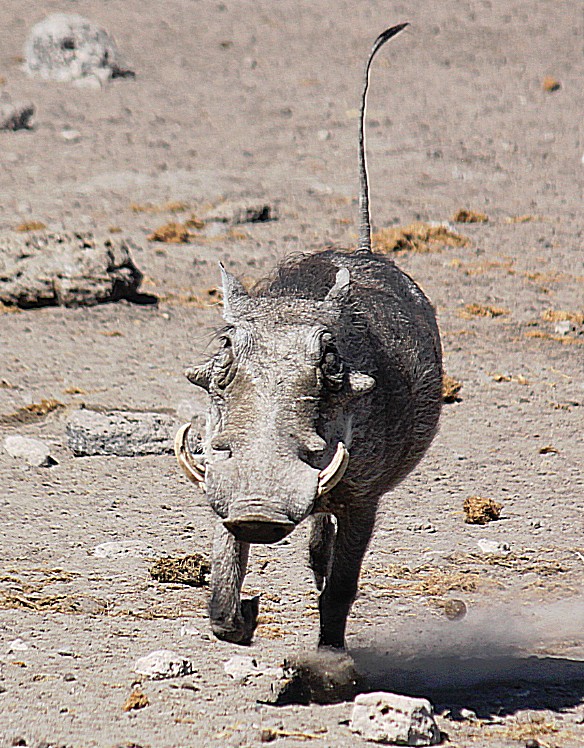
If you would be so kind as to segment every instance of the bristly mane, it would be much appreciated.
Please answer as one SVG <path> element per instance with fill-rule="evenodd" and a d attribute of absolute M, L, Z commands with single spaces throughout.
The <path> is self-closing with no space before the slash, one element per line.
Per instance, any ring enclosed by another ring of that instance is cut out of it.
<path fill-rule="evenodd" d="M 330 247 L 314 253 L 301 253 L 290 256 L 280 263 L 272 275 L 257 282 L 250 291 L 251 297 L 264 298 L 275 298 L 287 296 L 306 299 L 323 300 L 329 291 L 334 285 L 339 266 L 334 264 L 330 256 Z"/>

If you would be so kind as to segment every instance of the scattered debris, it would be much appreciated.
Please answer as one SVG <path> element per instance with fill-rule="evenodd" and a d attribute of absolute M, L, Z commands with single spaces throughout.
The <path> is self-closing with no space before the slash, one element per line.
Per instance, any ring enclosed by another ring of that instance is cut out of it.
<path fill-rule="evenodd" d="M 282 667 L 263 667 L 259 665 L 257 659 L 249 656 L 235 655 L 224 663 L 224 671 L 233 679 L 241 683 L 245 682 L 251 677 L 268 676 L 276 678 L 281 678 L 284 672 Z"/>
<path fill-rule="evenodd" d="M 33 231 L 37 231 L 46 229 L 46 225 L 39 221 L 32 220 L 30 221 L 24 222 L 16 226 L 14 230 L 21 233 Z"/>
<path fill-rule="evenodd" d="M 13 425 L 33 423 L 41 421 L 49 414 L 57 410 L 65 408 L 64 404 L 52 398 L 48 399 L 43 398 L 39 403 L 33 403 L 22 407 L 12 413 L 6 414 L 0 414 L 0 424 L 5 425 Z"/>
<path fill-rule="evenodd" d="M 430 252 L 445 246 L 454 247 L 462 247 L 470 244 L 469 238 L 455 231 L 447 223 L 439 223 L 433 224 L 416 222 L 404 227 L 389 227 L 373 234 L 373 241 L 374 249 L 383 253 L 402 251 L 425 252 Z"/>
<path fill-rule="evenodd" d="M 94 548 L 93 555 L 98 558 L 142 557 L 152 557 L 156 555 L 156 550 L 141 540 L 128 540 L 126 541 L 113 541 L 102 543 Z"/>
<path fill-rule="evenodd" d="M 88 233 L 65 232 L 61 233 L 34 232 L 16 237 L 12 233 L 0 235 L 0 301 L 6 304 L 26 308 L 49 306 L 87 306 L 126 299 L 131 301 L 152 303 L 156 298 L 137 293 L 142 279 L 142 274 L 133 262 L 130 252 L 135 246 L 128 240 L 110 237 L 100 238 Z"/>
<path fill-rule="evenodd" d="M 57 464 L 57 461 L 51 456 L 49 447 L 42 440 L 16 435 L 5 437 L 3 445 L 6 452 L 14 458 L 23 460 L 33 467 L 50 467 Z"/>
<path fill-rule="evenodd" d="M 149 705 L 149 700 L 146 694 L 138 688 L 135 688 L 123 704 L 122 709 L 127 712 L 129 711 L 142 709 Z"/>
<path fill-rule="evenodd" d="M 160 582 L 167 583 L 176 583 L 199 587 L 208 585 L 208 579 L 211 569 L 210 563 L 199 554 L 193 554 L 184 556 L 177 558 L 162 558 L 156 561 L 149 571 L 152 578 Z"/>
<path fill-rule="evenodd" d="M 478 524 L 482 525 L 486 524 L 492 520 L 498 520 L 500 516 L 503 505 L 489 498 L 484 498 L 477 496 L 470 496 L 464 500 L 463 508 L 465 515 L 465 522 L 469 524 Z"/>
<path fill-rule="evenodd" d="M 121 61 L 119 52 L 113 39 L 106 31 L 80 15 L 57 13 L 49 16 L 32 27 L 25 45 L 25 70 L 30 75 L 61 82 L 92 83 L 97 87 L 113 78 L 124 77 L 133 77 L 134 73 Z"/>
<path fill-rule="evenodd" d="M 188 659 L 170 650 L 157 650 L 137 660 L 134 667 L 134 672 L 156 680 L 178 677 L 193 674 L 193 665 Z"/>
<path fill-rule="evenodd" d="M 505 382 L 513 382 L 522 385 L 529 385 L 529 380 L 521 375 L 513 375 L 506 373 L 504 374 L 493 374 L 492 377 L 493 381 L 500 383 Z"/>
<path fill-rule="evenodd" d="M 488 217 L 486 214 L 462 208 L 456 211 L 451 220 L 457 223 L 484 223 L 489 221 Z"/>
<path fill-rule="evenodd" d="M 554 92 L 560 89 L 561 85 L 560 81 L 552 76 L 545 76 L 542 82 L 542 87 L 544 91 L 549 93 Z"/>
<path fill-rule="evenodd" d="M 187 227 L 181 223 L 176 222 L 172 222 L 163 225 L 156 229 L 147 237 L 149 241 L 177 244 L 190 242 L 191 234 Z"/>
<path fill-rule="evenodd" d="M 511 312 L 506 308 L 474 303 L 470 303 L 458 310 L 458 316 L 466 319 L 470 319 L 476 317 L 492 318 L 507 315 Z"/>
<path fill-rule="evenodd" d="M 445 403 L 461 402 L 461 399 L 458 395 L 463 385 L 461 382 L 446 374 L 443 374 L 443 381 L 442 396 Z"/>
<path fill-rule="evenodd" d="M 0 131 L 13 131 L 31 128 L 31 120 L 35 112 L 35 106 L 30 103 L 23 103 L 19 102 L 13 103 L 2 100 L 0 103 Z"/>
<path fill-rule="evenodd" d="M 317 733 L 310 733 L 298 731 L 290 731 L 278 728 L 267 727 L 260 730 L 260 742 L 264 743 L 271 742 L 279 738 L 285 738 L 287 737 L 302 740 L 322 739 L 327 730 L 324 728 Z"/>
<path fill-rule="evenodd" d="M 176 422 L 173 416 L 164 413 L 131 411 L 101 411 L 86 409 L 74 411 L 67 424 L 66 429 L 68 447 L 77 456 L 110 455 L 134 457 L 151 454 L 164 454 L 173 452 L 173 442 Z"/>
<path fill-rule="evenodd" d="M 352 700 L 363 688 L 363 679 L 356 670 L 355 665 L 351 657 L 346 654 L 322 650 L 317 652 L 298 655 L 285 661 L 282 675 L 270 684 L 269 694 L 265 700 L 268 703 L 279 706 L 294 704 L 302 704 L 306 705 L 310 703 L 331 704 Z"/>
<path fill-rule="evenodd" d="M 396 744 L 410 746 L 422 746 L 435 745 L 441 742 L 441 733 L 435 721 L 432 704 L 427 700 L 379 691 L 366 694 L 361 694 L 356 697 L 350 723 L 351 730 L 374 742 Z"/>

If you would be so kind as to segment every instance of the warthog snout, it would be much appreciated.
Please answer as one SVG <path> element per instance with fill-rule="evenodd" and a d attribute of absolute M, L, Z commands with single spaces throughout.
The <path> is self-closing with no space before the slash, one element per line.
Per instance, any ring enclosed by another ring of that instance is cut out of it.
<path fill-rule="evenodd" d="M 238 541 L 259 544 L 269 544 L 274 543 L 282 539 L 292 532 L 296 525 L 292 522 L 286 519 L 274 519 L 268 516 L 260 514 L 250 514 L 231 519 L 224 520 L 223 524 L 235 537 Z"/>

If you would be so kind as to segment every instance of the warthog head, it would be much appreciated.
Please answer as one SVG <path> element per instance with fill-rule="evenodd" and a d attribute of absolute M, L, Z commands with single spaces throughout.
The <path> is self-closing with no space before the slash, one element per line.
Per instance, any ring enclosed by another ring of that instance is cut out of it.
<path fill-rule="evenodd" d="M 375 379 L 352 369 L 339 350 L 336 338 L 349 291 L 349 271 L 340 268 L 333 286 L 320 300 L 248 294 L 240 282 L 222 268 L 225 328 L 219 334 L 220 348 L 208 362 L 185 372 L 190 382 L 208 391 L 210 398 L 203 454 L 194 454 L 188 449 L 188 425 L 182 427 L 176 438 L 177 459 L 186 475 L 205 490 L 211 505 L 237 540 L 252 543 L 274 543 L 289 534 L 342 479 L 349 462 L 351 423 L 345 406 L 351 399 L 374 389 Z"/>

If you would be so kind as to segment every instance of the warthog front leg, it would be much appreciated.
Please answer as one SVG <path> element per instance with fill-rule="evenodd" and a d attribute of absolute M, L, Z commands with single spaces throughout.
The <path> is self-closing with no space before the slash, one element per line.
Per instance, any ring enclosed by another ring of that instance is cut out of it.
<path fill-rule="evenodd" d="M 211 598 L 209 606 L 209 613 L 213 632 L 217 638 L 231 642 L 245 645 L 251 642 L 256 625 L 259 605 L 259 597 L 240 600 L 240 591 L 244 580 L 249 552 L 249 544 L 237 541 L 233 535 L 224 527 L 222 521 L 218 521 L 216 528 L 213 545 L 211 581 Z"/>
<path fill-rule="evenodd" d="M 329 575 L 331 566 L 335 535 L 335 526 L 333 518 L 330 514 L 318 513 L 311 518 L 312 522 L 312 526 L 309 544 L 309 563 L 314 575 L 315 583 L 318 591 L 322 592 L 326 580 Z"/>
<path fill-rule="evenodd" d="M 374 525 L 375 513 L 366 516 L 342 516 L 338 518 L 337 530 L 330 573 L 327 577 L 325 587 L 319 599 L 320 619 L 320 630 L 319 647 L 345 648 L 345 632 L 347 617 L 357 592 L 358 581 L 363 557 L 368 545 Z"/>

